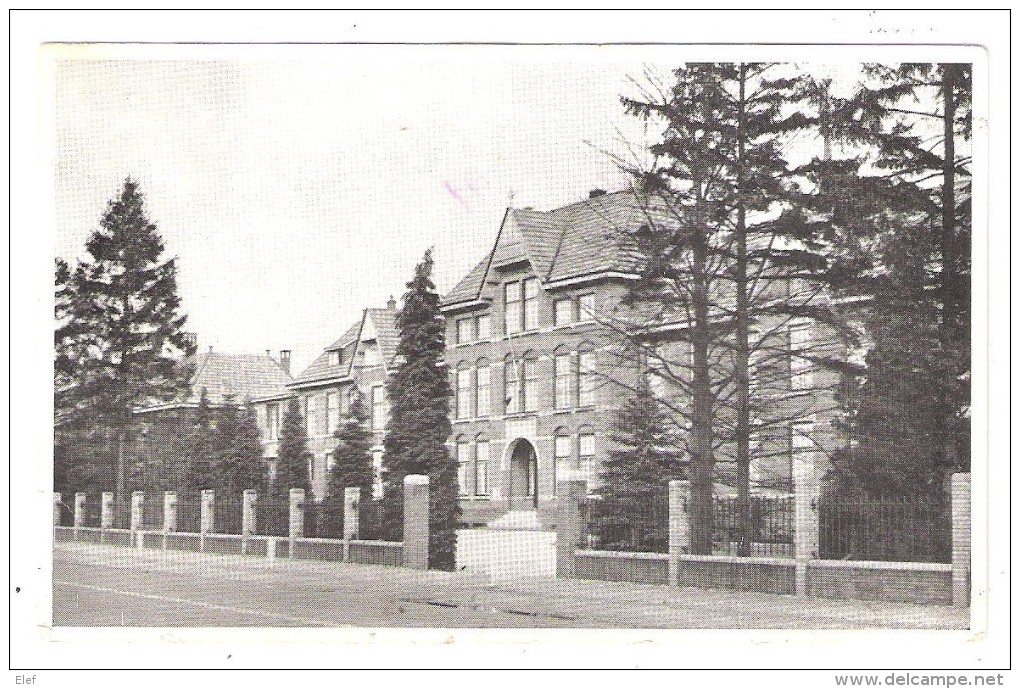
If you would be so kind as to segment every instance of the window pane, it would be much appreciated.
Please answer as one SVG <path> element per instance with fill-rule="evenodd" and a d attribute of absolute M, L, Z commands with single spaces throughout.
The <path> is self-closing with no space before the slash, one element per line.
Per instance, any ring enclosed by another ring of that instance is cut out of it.
<path fill-rule="evenodd" d="M 524 328 L 527 330 L 537 329 L 539 325 L 538 318 L 538 283 L 536 278 L 530 278 L 524 281 L 524 288 L 525 292 L 524 299 Z"/>
<path fill-rule="evenodd" d="M 482 364 L 476 369 L 476 382 L 477 388 L 476 392 L 477 408 L 476 413 L 478 417 L 489 416 L 491 406 L 490 393 L 490 366 Z"/>
<path fill-rule="evenodd" d="M 555 436 L 554 453 L 556 458 L 560 460 L 571 458 L 572 450 L 572 440 L 570 436 L 562 435 Z"/>
<path fill-rule="evenodd" d="M 339 427 L 339 393 L 333 392 L 327 394 L 327 410 L 328 424 L 327 433 L 330 435 L 335 434 Z"/>
<path fill-rule="evenodd" d="M 555 391 L 555 398 L 554 403 L 556 408 L 561 409 L 571 407 L 571 355 L 567 353 L 555 355 L 554 361 Z"/>
<path fill-rule="evenodd" d="M 587 481 L 589 489 L 598 484 L 598 478 L 595 469 L 595 462 L 594 435 L 585 433 L 579 436 L 579 470 L 583 478 Z"/>
<path fill-rule="evenodd" d="M 386 424 L 386 411 L 385 394 L 383 386 L 372 386 L 371 391 L 372 419 L 372 429 L 375 431 L 380 431 L 384 429 Z"/>
<path fill-rule="evenodd" d="M 472 324 L 471 319 L 465 319 L 456 320 L 456 341 L 458 344 L 471 341 L 471 328 Z"/>
<path fill-rule="evenodd" d="M 574 304 L 572 299 L 561 299 L 554 302 L 554 321 L 555 325 L 564 325 L 574 322 Z"/>
<path fill-rule="evenodd" d="M 504 391 L 507 413 L 515 413 L 521 411 L 521 403 L 517 372 L 517 364 L 511 360 L 505 363 L 504 372 Z"/>
<path fill-rule="evenodd" d="M 468 479 L 469 457 L 469 447 L 468 442 L 457 442 L 458 479 L 459 495 L 467 495 L 469 492 Z"/>
<path fill-rule="evenodd" d="M 457 371 L 457 407 L 456 414 L 458 418 L 469 418 L 471 415 L 471 370 L 466 368 Z"/>
<path fill-rule="evenodd" d="M 490 317 L 489 315 L 483 315 L 478 317 L 477 324 L 477 339 L 481 340 L 483 339 L 487 339 L 491 336 Z"/>
<path fill-rule="evenodd" d="M 334 452 L 327 452 L 325 455 L 325 463 L 326 471 L 327 475 L 332 473 L 334 466 Z"/>
<path fill-rule="evenodd" d="M 488 477 L 489 441 L 478 441 L 476 445 L 475 474 L 475 495 L 489 495 Z"/>
<path fill-rule="evenodd" d="M 504 285 L 504 298 L 505 308 L 504 317 L 505 321 L 504 325 L 505 333 L 510 334 L 520 332 L 521 328 L 521 304 L 520 283 L 516 282 L 511 282 Z"/>
<path fill-rule="evenodd" d="M 579 297 L 579 320 L 583 321 L 592 320 L 594 316 L 595 309 L 594 294 L 586 294 Z"/>
<path fill-rule="evenodd" d="M 538 389 L 539 385 L 538 368 L 538 360 L 530 359 L 524 362 L 525 387 L 524 394 L 525 409 L 532 412 L 538 408 Z"/>

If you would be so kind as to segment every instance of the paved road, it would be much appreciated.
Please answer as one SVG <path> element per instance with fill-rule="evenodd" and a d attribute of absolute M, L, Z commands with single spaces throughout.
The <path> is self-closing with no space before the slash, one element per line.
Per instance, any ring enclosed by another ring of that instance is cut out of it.
<path fill-rule="evenodd" d="M 60 543 L 54 548 L 53 617 L 54 626 L 107 626 L 426 627 L 743 628 L 779 629 L 794 628 L 966 628 L 966 612 L 949 607 L 839 601 L 618 583 L 529 578 L 491 583 L 491 578 L 459 573 L 421 572 L 398 568 L 305 561 L 278 560 L 271 566 L 266 559 L 155 550 L 142 551 L 106 545 Z"/>

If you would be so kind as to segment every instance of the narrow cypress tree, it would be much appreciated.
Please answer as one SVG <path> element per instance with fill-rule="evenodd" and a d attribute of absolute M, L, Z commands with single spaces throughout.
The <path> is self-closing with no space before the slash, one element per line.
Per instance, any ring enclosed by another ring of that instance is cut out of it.
<path fill-rule="evenodd" d="M 364 505 L 372 499 L 373 470 L 371 452 L 373 442 L 372 435 L 367 426 L 369 416 L 360 396 L 356 395 L 351 401 L 348 414 L 336 435 L 338 442 L 334 451 L 334 464 L 329 476 L 324 504 L 324 514 L 329 524 L 334 525 L 338 533 L 342 533 L 345 489 L 351 487 L 360 488 L 359 504 Z"/>
<path fill-rule="evenodd" d="M 429 248 L 409 284 L 397 320 L 400 338 L 397 350 L 397 371 L 387 380 L 387 391 L 391 406 L 391 415 L 384 441 L 384 459 L 385 496 L 384 527 L 391 538 L 402 537 L 404 476 L 422 473 L 430 478 L 430 524 L 429 567 L 436 569 L 452 570 L 455 564 L 456 528 L 460 510 L 456 467 L 445 445 L 451 431 L 449 409 L 451 394 L 447 367 L 443 362 L 445 347 L 443 318 L 439 310 L 440 298 L 431 279 L 433 259 Z"/>
<path fill-rule="evenodd" d="M 311 490 L 308 467 L 309 453 L 307 446 L 306 428 L 298 400 L 294 398 L 289 401 L 282 420 L 275 477 L 272 482 L 270 493 L 275 498 L 287 498 L 291 488 L 302 488 L 310 498 Z"/>
<path fill-rule="evenodd" d="M 184 460 L 182 488 L 192 491 L 214 488 L 213 466 L 215 461 L 214 448 L 214 420 L 215 412 L 209 404 L 207 389 L 202 387 L 199 404 L 196 414 L 194 427 L 188 442 Z"/>

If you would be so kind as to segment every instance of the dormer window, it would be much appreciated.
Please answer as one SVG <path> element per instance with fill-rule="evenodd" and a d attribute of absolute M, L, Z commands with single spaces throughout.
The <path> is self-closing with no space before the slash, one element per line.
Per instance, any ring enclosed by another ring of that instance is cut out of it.
<path fill-rule="evenodd" d="M 342 363 L 342 350 L 335 350 L 329 352 L 329 365 L 335 367 L 339 367 Z"/>

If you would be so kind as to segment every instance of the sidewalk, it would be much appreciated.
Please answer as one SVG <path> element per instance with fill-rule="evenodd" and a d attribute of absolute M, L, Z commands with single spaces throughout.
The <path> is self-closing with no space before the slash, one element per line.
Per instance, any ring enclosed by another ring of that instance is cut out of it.
<path fill-rule="evenodd" d="M 277 560 L 272 566 L 266 559 L 176 551 L 138 550 L 106 545 L 60 543 L 54 549 L 54 625 L 61 626 L 125 625 L 144 626 L 348 626 L 371 627 L 550 627 L 605 628 L 867 629 L 876 628 L 965 629 L 969 611 L 947 607 L 831 600 L 596 581 L 528 578 L 498 582 L 476 575 L 299 560 Z"/>

